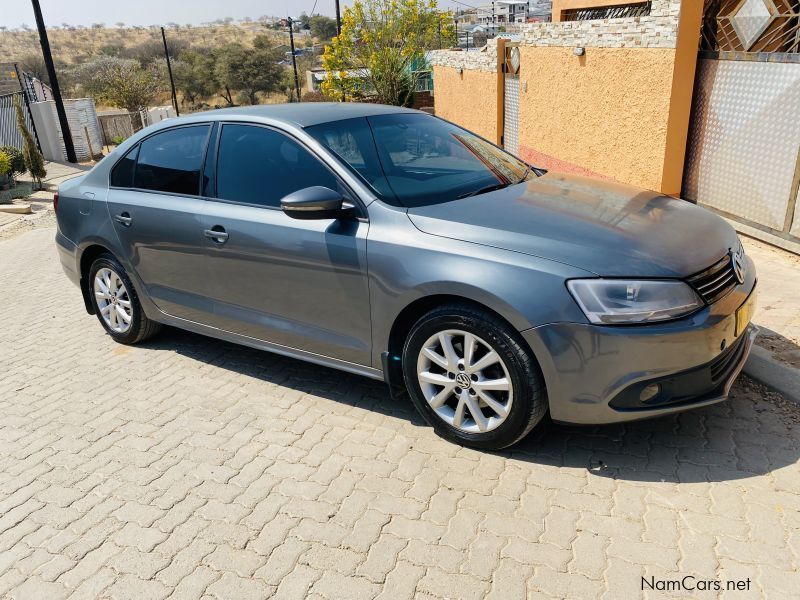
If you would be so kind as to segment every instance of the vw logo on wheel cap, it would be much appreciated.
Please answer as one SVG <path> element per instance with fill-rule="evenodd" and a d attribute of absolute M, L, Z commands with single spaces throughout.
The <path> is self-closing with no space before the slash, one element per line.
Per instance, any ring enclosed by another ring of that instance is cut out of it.
<path fill-rule="evenodd" d="M 734 272 L 736 280 L 739 284 L 743 284 L 745 280 L 745 274 L 743 261 L 743 257 L 741 251 L 731 252 L 731 266 Z"/>
<path fill-rule="evenodd" d="M 466 374 L 462 372 L 457 374 L 456 378 L 456 382 L 459 387 L 467 389 L 471 386 L 471 382 L 470 377 Z"/>

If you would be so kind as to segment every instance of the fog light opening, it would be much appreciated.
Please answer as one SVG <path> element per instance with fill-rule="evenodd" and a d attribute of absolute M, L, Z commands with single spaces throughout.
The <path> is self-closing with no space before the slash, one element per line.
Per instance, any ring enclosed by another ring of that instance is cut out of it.
<path fill-rule="evenodd" d="M 661 387 L 658 383 L 647 385 L 640 393 L 640 401 L 643 403 L 647 402 L 653 399 L 658 396 L 661 391 Z"/>

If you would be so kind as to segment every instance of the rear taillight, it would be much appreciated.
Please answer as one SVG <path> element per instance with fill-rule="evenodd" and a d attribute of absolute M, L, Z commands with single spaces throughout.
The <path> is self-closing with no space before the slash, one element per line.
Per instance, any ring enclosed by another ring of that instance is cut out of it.
<path fill-rule="evenodd" d="M 56 212 L 57 214 L 58 208 L 59 194 L 56 192 L 53 197 L 53 206 L 54 212 Z"/>

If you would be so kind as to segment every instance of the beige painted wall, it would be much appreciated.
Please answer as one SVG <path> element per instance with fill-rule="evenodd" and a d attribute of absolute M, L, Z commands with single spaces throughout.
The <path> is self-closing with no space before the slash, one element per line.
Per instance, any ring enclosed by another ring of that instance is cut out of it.
<path fill-rule="evenodd" d="M 434 83 L 434 101 L 436 115 L 468 129 L 492 141 L 496 140 L 497 124 L 497 74 L 483 71 L 465 70 L 460 75 L 457 69 L 435 65 L 433 69 Z"/>
<path fill-rule="evenodd" d="M 668 126 L 676 50 L 657 48 L 587 48 L 585 56 L 577 58 L 570 47 L 538 47 L 522 46 L 521 50 L 520 139 L 520 155 L 533 161 L 552 158 L 551 168 L 559 168 L 565 164 L 580 166 L 582 170 L 632 184 L 669 193 L 679 193 L 673 189 L 675 182 L 662 182 L 666 155 Z"/>

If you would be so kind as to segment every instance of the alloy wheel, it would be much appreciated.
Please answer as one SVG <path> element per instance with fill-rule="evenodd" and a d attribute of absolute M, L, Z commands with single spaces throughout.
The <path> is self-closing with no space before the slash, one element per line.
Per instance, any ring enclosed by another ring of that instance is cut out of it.
<path fill-rule="evenodd" d="M 96 301 L 101 317 L 108 328 L 117 333 L 125 333 L 130 329 L 133 318 L 133 314 L 130 296 L 126 287 L 120 276 L 116 272 L 104 266 L 96 272 L 93 284 L 93 289 Z"/>
<path fill-rule="evenodd" d="M 425 399 L 438 417 L 451 426 L 466 433 L 484 433 L 495 429 L 503 423 L 509 415 L 513 399 L 513 387 L 507 367 L 498 353 L 482 338 L 463 330 L 451 329 L 433 334 L 423 345 L 419 353 L 417 363 L 417 375 L 419 384 Z"/>

